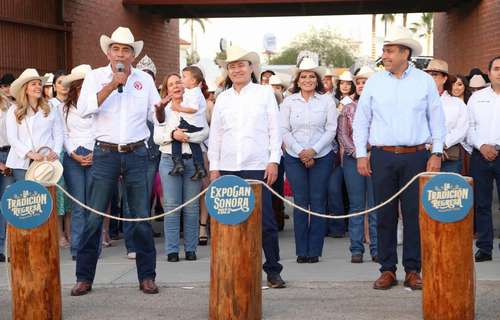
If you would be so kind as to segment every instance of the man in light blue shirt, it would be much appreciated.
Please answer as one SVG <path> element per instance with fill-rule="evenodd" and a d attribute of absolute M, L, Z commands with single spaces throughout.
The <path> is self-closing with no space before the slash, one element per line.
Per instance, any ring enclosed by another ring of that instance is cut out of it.
<path fill-rule="evenodd" d="M 398 28 L 389 35 L 384 45 L 382 58 L 385 71 L 375 74 L 367 81 L 358 104 L 353 125 L 353 136 L 356 152 L 358 171 L 362 176 L 373 176 L 375 203 L 381 203 L 394 194 L 414 176 L 423 171 L 440 171 L 444 139 L 446 132 L 444 114 L 440 98 L 432 77 L 408 63 L 412 54 L 419 55 L 422 50 L 421 45 L 413 39 L 410 32 L 403 28 Z M 422 282 L 420 276 L 421 262 L 418 211 L 418 186 L 415 182 L 400 197 L 404 229 L 403 264 L 406 274 L 404 285 L 413 289 L 422 289 Z M 379 210 L 378 225 L 378 256 L 381 266 L 380 270 L 382 274 L 374 283 L 374 289 L 389 289 L 396 284 L 398 201 L 393 201 Z M 431 156 L 427 149 L 431 145 Z M 371 154 L 367 153 L 371 145 Z"/>

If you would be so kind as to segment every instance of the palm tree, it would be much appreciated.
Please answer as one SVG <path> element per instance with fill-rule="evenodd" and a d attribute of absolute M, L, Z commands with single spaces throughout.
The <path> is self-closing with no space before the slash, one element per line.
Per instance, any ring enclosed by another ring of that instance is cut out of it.
<path fill-rule="evenodd" d="M 427 54 L 430 55 L 431 48 L 431 44 L 433 29 L 433 13 L 431 12 L 429 13 L 422 13 L 421 17 L 419 22 L 412 23 L 412 28 L 411 26 L 410 30 L 418 35 L 418 37 L 422 38 L 426 38 L 427 50 Z"/>
<path fill-rule="evenodd" d="M 371 52 L 371 56 L 375 61 L 376 55 L 376 14 L 372 14 L 372 39 Z"/>
<path fill-rule="evenodd" d="M 388 23 L 393 23 L 395 20 L 395 15 L 393 14 L 382 14 L 381 21 L 385 22 L 384 23 L 384 27 L 385 27 L 384 31 L 384 35 L 387 36 L 387 29 Z"/>
<path fill-rule="evenodd" d="M 193 18 L 189 19 L 185 19 L 184 24 L 190 24 L 191 48 L 191 54 L 194 54 L 197 50 L 197 44 L 196 42 L 194 28 L 195 30 L 195 23 L 199 25 L 202 30 L 203 34 L 205 31 L 205 23 L 209 22 L 209 20 L 208 19 L 200 18 Z"/>

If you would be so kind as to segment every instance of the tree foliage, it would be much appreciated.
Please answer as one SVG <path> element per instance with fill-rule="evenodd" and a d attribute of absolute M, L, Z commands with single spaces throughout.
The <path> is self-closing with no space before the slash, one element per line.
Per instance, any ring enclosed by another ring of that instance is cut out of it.
<path fill-rule="evenodd" d="M 354 63 L 354 58 L 349 45 L 350 41 L 327 29 L 318 30 L 314 29 L 310 29 L 310 30 L 299 35 L 286 47 L 277 55 L 270 59 L 270 64 L 274 64 L 283 65 L 296 64 L 297 57 L 300 51 L 307 50 L 315 52 L 319 54 L 321 64 L 324 65 L 339 67 L 348 67 Z"/>

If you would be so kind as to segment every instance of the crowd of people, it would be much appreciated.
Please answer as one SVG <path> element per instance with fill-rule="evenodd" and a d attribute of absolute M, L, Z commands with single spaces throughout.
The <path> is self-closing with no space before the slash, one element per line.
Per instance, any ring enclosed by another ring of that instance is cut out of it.
<path fill-rule="evenodd" d="M 478 250 L 475 256 L 477 262 L 490 260 L 493 246 L 492 205 L 493 180 L 500 186 L 500 55 L 489 62 L 487 75 L 475 68 L 468 77 L 451 74 L 445 61 L 434 58 L 423 71 L 414 67 L 409 58 L 421 54 L 422 47 L 405 28 L 397 28 L 386 37 L 382 56 L 384 71 L 367 65 L 353 72 L 345 71 L 337 77 L 332 70 L 318 65 L 313 57 L 303 57 L 294 69 L 292 82 L 272 70 L 260 71 L 260 56 L 234 45 L 228 47 L 226 59 L 218 61 L 222 71 L 219 83 L 207 85 L 200 67 L 190 66 L 164 77 L 159 90 L 155 84 L 157 73 L 154 63 L 146 56 L 133 67 L 143 48 L 143 41 L 136 41 L 128 28 L 118 27 L 111 36 L 101 35 L 100 45 L 110 64 L 95 69 L 85 64 L 73 68 L 69 74 L 58 73 L 41 76 L 35 69 L 26 69 L 18 78 L 6 73 L 0 80 L 0 194 L 12 183 L 23 180 L 31 163 L 42 160 L 63 162 L 64 176 L 61 182 L 76 199 L 99 211 L 139 218 L 174 209 L 195 196 L 212 181 L 223 175 L 262 180 L 283 196 L 288 183 L 296 205 L 318 213 L 337 215 L 362 211 L 388 199 L 415 175 L 426 170 L 471 174 L 475 182 L 475 228 Z M 352 263 L 363 263 L 366 242 L 372 261 L 380 264 L 381 275 L 374 283 L 374 289 L 388 289 L 396 284 L 398 222 L 402 225 L 403 263 L 406 275 L 404 285 L 413 289 L 421 289 L 420 237 L 418 219 L 418 186 L 414 183 L 397 200 L 370 214 L 335 220 L 320 218 L 294 209 L 293 218 L 297 263 L 318 263 L 322 255 L 325 236 L 342 237 L 348 232 Z M 128 258 L 136 260 L 140 288 L 144 293 L 157 294 L 155 236 L 159 236 L 147 222 L 126 222 L 121 225 L 90 213 L 60 194 L 57 201 L 60 224 L 60 245 L 69 248 L 76 265 L 77 282 L 71 292 L 75 297 L 91 291 L 99 255 L 122 227 Z M 165 255 L 168 262 L 178 262 L 182 235 L 184 259 L 196 261 L 197 246 L 208 244 L 208 213 L 203 201 L 194 202 L 164 218 Z M 281 275 L 278 234 L 287 218 L 282 200 L 263 188 L 262 240 L 268 285 L 273 288 L 286 287 Z M 5 221 L 0 214 L 0 262 L 4 261 Z"/>

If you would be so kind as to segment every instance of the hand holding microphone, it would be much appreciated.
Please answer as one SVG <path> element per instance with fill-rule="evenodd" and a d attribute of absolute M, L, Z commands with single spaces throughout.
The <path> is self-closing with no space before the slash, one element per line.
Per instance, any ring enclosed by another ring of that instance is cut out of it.
<path fill-rule="evenodd" d="M 123 63 L 119 62 L 116 64 L 116 68 L 117 72 L 113 74 L 113 81 L 118 84 L 117 88 L 119 93 L 122 93 L 123 91 L 123 86 L 126 82 L 127 78 L 127 75 L 123 72 L 125 71 L 125 67 Z"/>

